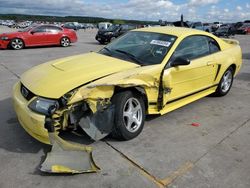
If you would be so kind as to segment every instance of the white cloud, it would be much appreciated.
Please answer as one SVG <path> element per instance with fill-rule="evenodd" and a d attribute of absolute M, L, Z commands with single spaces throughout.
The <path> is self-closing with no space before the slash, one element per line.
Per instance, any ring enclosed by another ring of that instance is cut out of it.
<path fill-rule="evenodd" d="M 242 7 L 241 6 L 237 6 L 236 9 L 240 11 L 241 9 L 242 11 Z"/>
<path fill-rule="evenodd" d="M 215 4 L 219 2 L 219 0 L 190 0 L 189 3 L 191 5 L 198 6 L 202 5 L 201 6 L 212 4 Z"/>
<path fill-rule="evenodd" d="M 220 20 L 221 21 L 239 21 L 243 19 L 248 19 L 250 11 L 246 11 L 242 14 L 239 13 L 238 7 L 233 10 L 226 8 L 221 8 L 216 4 L 221 0 L 186 0 L 186 3 L 179 4 L 173 0 L 130 0 L 127 2 L 121 2 L 114 0 L 110 3 L 97 3 L 97 1 L 75 0 L 4 0 L 0 0 L 1 7 L 0 8 L 0 13 L 11 13 L 34 14 L 69 16 L 90 16 L 111 18 L 124 19 L 154 20 L 158 20 L 160 19 L 170 21 L 175 21 L 180 19 L 180 15 L 184 13 L 184 19 L 192 21 L 206 21 L 204 22 Z M 248 2 L 245 6 L 250 8 L 250 4 Z"/>

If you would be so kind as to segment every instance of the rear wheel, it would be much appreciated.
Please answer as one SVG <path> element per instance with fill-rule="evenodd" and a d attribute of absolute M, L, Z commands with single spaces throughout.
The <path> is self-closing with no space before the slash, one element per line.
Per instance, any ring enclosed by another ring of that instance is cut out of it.
<path fill-rule="evenodd" d="M 233 78 L 234 70 L 232 67 L 229 67 L 225 72 L 222 77 L 220 82 L 215 93 L 216 96 L 225 96 L 230 90 L 233 82 Z"/>
<path fill-rule="evenodd" d="M 62 39 L 61 37 L 60 43 L 62 47 L 68 47 L 70 44 L 70 39 L 67 37 L 63 37 Z"/>
<path fill-rule="evenodd" d="M 19 50 L 23 48 L 24 47 L 24 43 L 22 39 L 15 38 L 11 40 L 10 43 L 11 48 L 13 48 L 15 50 Z"/>
<path fill-rule="evenodd" d="M 141 132 L 143 128 L 145 119 L 145 105 L 143 99 L 139 96 L 135 94 L 130 91 L 124 91 L 126 92 L 116 93 L 112 99 L 112 102 L 115 106 L 115 123 L 114 128 L 112 134 L 115 138 L 117 138 L 121 140 L 129 140 L 134 138 L 138 136 Z"/>

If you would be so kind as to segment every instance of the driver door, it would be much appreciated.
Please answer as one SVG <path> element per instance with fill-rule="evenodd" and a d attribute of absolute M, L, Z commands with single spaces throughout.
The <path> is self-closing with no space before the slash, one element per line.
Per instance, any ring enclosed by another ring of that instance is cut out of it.
<path fill-rule="evenodd" d="M 28 46 L 32 46 L 43 45 L 47 44 L 46 31 L 46 26 L 40 26 L 35 28 L 30 31 L 27 38 L 27 42 L 26 42 Z"/>
<path fill-rule="evenodd" d="M 194 35 L 186 38 L 182 41 L 176 49 L 169 62 L 169 66 L 165 69 L 163 77 L 163 87 L 168 88 L 168 92 L 165 92 L 163 99 L 163 105 L 183 99 L 189 96 L 198 92 L 206 89 L 212 86 L 214 82 L 216 76 L 217 68 L 216 63 L 216 59 L 210 53 L 209 41 L 206 36 Z M 191 64 L 187 65 L 181 66 L 176 66 L 172 67 L 170 63 L 174 61 L 178 58 L 189 59 Z"/>

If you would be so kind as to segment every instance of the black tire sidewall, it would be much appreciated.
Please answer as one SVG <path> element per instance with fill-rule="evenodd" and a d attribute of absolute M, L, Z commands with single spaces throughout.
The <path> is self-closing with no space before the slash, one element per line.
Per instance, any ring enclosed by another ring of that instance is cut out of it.
<path fill-rule="evenodd" d="M 138 136 L 141 132 L 143 130 L 145 118 L 145 105 L 143 99 L 138 95 L 137 95 L 130 91 L 126 91 L 121 93 L 116 94 L 113 98 L 113 101 L 115 105 L 115 122 L 114 127 L 115 137 L 122 140 L 130 140 Z M 125 126 L 123 118 L 123 112 L 124 106 L 129 98 L 133 98 L 132 97 L 137 99 L 140 103 L 142 110 L 142 122 L 139 129 L 135 132 L 129 132 Z"/>

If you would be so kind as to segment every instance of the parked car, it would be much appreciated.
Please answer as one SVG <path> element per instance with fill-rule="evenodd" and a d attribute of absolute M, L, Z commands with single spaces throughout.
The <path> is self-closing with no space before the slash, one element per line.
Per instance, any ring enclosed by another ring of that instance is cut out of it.
<path fill-rule="evenodd" d="M 237 29 L 237 33 L 240 34 L 250 34 L 250 23 L 243 23 L 243 25 Z"/>
<path fill-rule="evenodd" d="M 213 22 L 211 27 L 212 31 L 213 32 L 214 32 L 222 25 L 224 24 L 221 22 Z"/>
<path fill-rule="evenodd" d="M 208 32 L 212 32 L 212 25 L 208 24 L 209 23 L 204 23 L 204 24 L 201 22 L 192 22 L 194 23 L 190 22 L 189 23 L 189 27 L 193 28 L 194 29 L 202 30 Z"/>
<path fill-rule="evenodd" d="M 215 31 L 214 34 L 219 37 L 227 37 L 232 36 L 236 34 L 236 28 L 232 25 L 225 25 L 227 26 L 222 26 Z"/>
<path fill-rule="evenodd" d="M 111 25 L 112 27 L 112 23 L 106 22 L 102 22 L 98 23 L 98 29 L 101 30 L 105 30 L 109 28 Z"/>
<path fill-rule="evenodd" d="M 96 37 L 95 38 L 100 44 L 104 44 L 113 40 L 123 34 L 130 30 L 135 29 L 135 26 L 129 25 L 113 25 L 111 26 L 107 29 L 103 30 L 99 30 L 97 33 Z"/>
<path fill-rule="evenodd" d="M 19 29 L 22 29 L 30 26 L 33 22 L 31 21 L 24 21 L 26 22 L 22 22 L 16 23 L 8 27 Z"/>
<path fill-rule="evenodd" d="M 242 53 L 238 41 L 230 39 L 221 39 L 207 32 L 185 28 L 161 27 L 149 27 L 128 32 L 112 42 L 99 51 L 65 58 L 38 65 L 22 75 L 20 81 L 13 87 L 13 96 L 14 106 L 19 122 L 30 135 L 42 142 L 49 144 L 48 132 L 57 134 L 60 130 L 71 130 L 82 129 L 94 140 L 99 140 L 111 133 L 114 137 L 124 140 L 132 139 L 139 135 L 143 128 L 146 114 L 164 114 L 208 95 L 225 96 L 230 90 L 234 77 L 240 70 L 242 63 Z"/>
<path fill-rule="evenodd" d="M 10 47 L 16 50 L 17 50 L 21 49 L 25 47 L 37 46 L 58 45 L 62 45 L 60 46 L 66 47 L 70 45 L 70 43 L 73 43 L 77 41 L 77 36 L 75 32 L 75 31 L 68 29 L 59 27 L 52 25 L 41 25 L 37 26 L 38 25 L 29 27 L 17 32 L 7 33 L 0 34 L 0 48 L 6 49 L 6 48 Z"/>
<path fill-rule="evenodd" d="M 80 29 L 81 29 L 81 25 L 79 24 L 77 23 L 79 22 L 68 22 L 70 23 L 66 23 L 62 25 L 63 28 L 72 29 L 76 31 Z"/>

